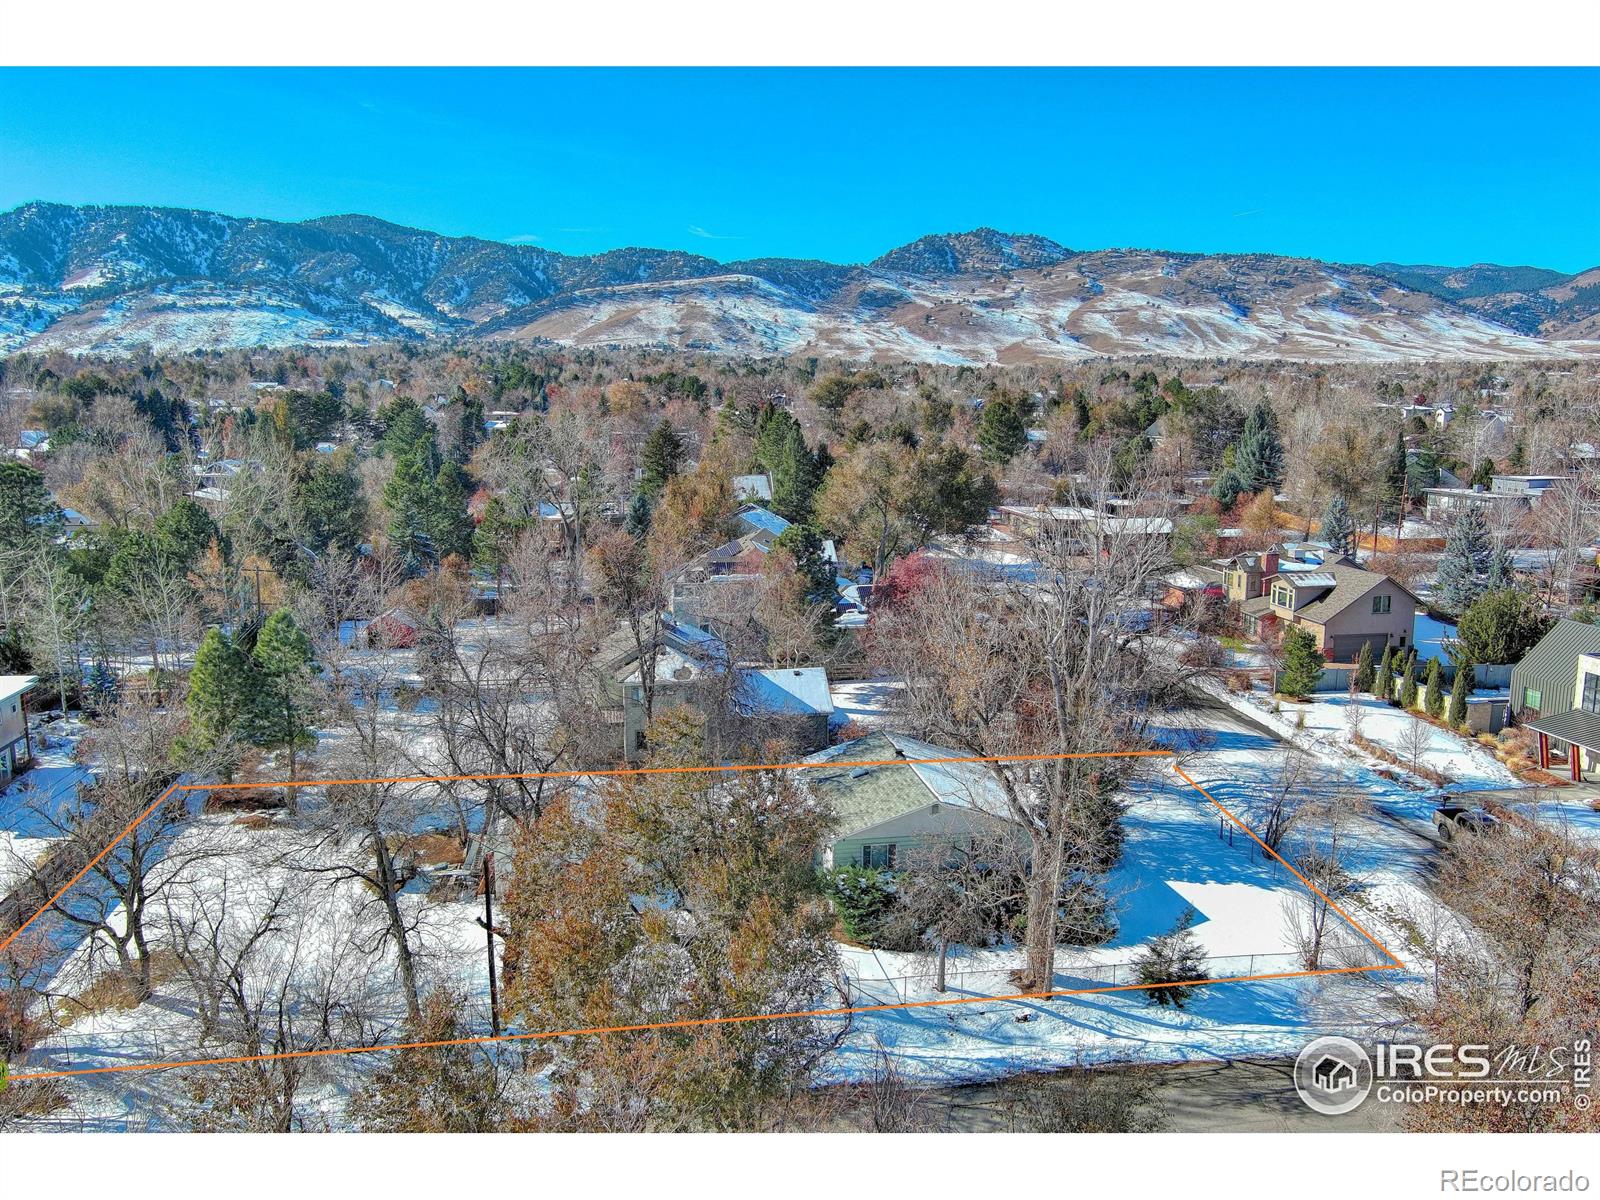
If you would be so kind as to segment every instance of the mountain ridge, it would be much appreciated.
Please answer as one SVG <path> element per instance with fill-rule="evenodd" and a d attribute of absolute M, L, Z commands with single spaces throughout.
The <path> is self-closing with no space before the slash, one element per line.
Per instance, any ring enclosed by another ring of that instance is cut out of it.
<path fill-rule="evenodd" d="M 36 203 L 0 214 L 0 352 L 28 349 L 114 353 L 145 346 L 168 350 L 452 337 L 539 338 L 589 345 L 658 345 L 725 353 L 821 353 L 850 357 L 992 362 L 1132 353 L 1298 358 L 1557 356 L 1600 351 L 1600 269 L 1568 274 L 1535 267 L 1341 264 L 1265 253 L 1213 254 L 1131 249 L 1072 250 L 1044 236 L 987 228 L 924 236 L 860 265 L 777 257 L 721 261 L 683 250 L 625 247 L 587 255 L 413 228 L 356 212 L 287 222 L 172 207 Z"/>

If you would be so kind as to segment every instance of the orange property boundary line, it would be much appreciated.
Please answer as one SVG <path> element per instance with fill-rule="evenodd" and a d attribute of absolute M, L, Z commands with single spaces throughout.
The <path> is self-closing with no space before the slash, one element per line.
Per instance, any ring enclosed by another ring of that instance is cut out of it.
<path fill-rule="evenodd" d="M 1175 764 L 1172 770 L 1308 888 L 1390 960 L 1386 963 L 1185 981 L 1052 990 L 988 996 L 967 996 L 764 1014 L 739 1015 L 637 1024 L 508 1034 L 176 1061 L 123 1064 L 12 1075 L 9 1082 L 37 1081 L 69 1077 L 337 1056 L 400 1050 L 410 1050 L 542 1040 L 574 1036 L 642 1032 L 806 1018 L 823 1018 L 884 1011 L 989 1003 L 999 1003 L 1177 987 L 1198 987 L 1405 969 L 1405 964 L 1373 935 L 1264 842 L 1237 817 Z M 0 953 L 62 898 L 144 820 L 176 792 L 393 783 L 464 782 L 515 779 L 653 775 L 657 774 L 926 765 L 957 763 L 1044 761 L 1103 758 L 1171 757 L 1171 750 L 1135 750 L 1103 752 L 850 761 L 618 769 L 606 771 L 569 771 L 334 780 L 311 780 L 237 784 L 174 784 L 165 791 L 35 913 L 0 944 Z"/>

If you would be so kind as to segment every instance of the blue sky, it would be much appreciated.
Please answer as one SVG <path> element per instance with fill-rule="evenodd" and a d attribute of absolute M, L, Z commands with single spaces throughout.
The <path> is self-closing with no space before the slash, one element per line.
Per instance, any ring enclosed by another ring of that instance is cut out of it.
<path fill-rule="evenodd" d="M 688 249 L 721 260 L 777 255 L 861 262 L 920 235 L 986 226 L 1047 235 L 1074 249 L 1132 246 L 1190 251 L 1263 251 L 1359 262 L 1525 263 L 1577 271 L 1600 263 L 1600 70 L 692 70 L 688 69 L 552 70 L 58 70 L 0 69 L 0 210 L 31 200 L 175 205 L 288 220 L 355 211 L 441 232 L 523 241 L 574 254 L 632 245 Z"/>

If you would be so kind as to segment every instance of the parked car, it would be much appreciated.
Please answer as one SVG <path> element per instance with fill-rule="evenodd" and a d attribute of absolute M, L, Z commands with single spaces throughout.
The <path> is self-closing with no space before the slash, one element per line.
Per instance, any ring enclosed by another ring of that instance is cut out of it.
<path fill-rule="evenodd" d="M 1474 807 L 1448 802 L 1436 808 L 1433 818 L 1438 835 L 1444 840 L 1450 841 L 1459 833 L 1478 835 L 1491 833 L 1499 826 L 1499 819 L 1492 813 L 1481 807 Z"/>

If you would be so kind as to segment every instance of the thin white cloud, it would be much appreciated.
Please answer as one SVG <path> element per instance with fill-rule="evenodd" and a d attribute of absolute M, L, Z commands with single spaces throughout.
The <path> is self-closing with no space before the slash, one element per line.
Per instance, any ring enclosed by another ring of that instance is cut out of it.
<path fill-rule="evenodd" d="M 692 235 L 699 238 L 711 240 L 740 240 L 740 235 L 729 235 L 712 233 L 697 225 L 689 225 L 686 230 Z"/>
<path fill-rule="evenodd" d="M 506 239 L 509 243 L 516 244 L 525 244 L 536 243 L 543 240 L 540 235 L 530 234 L 525 233 L 512 236 Z"/>
<path fill-rule="evenodd" d="M 1266 211 L 1265 209 L 1257 208 L 1233 213 L 1232 217 L 1237 219 L 1249 217 L 1260 214 Z"/>

